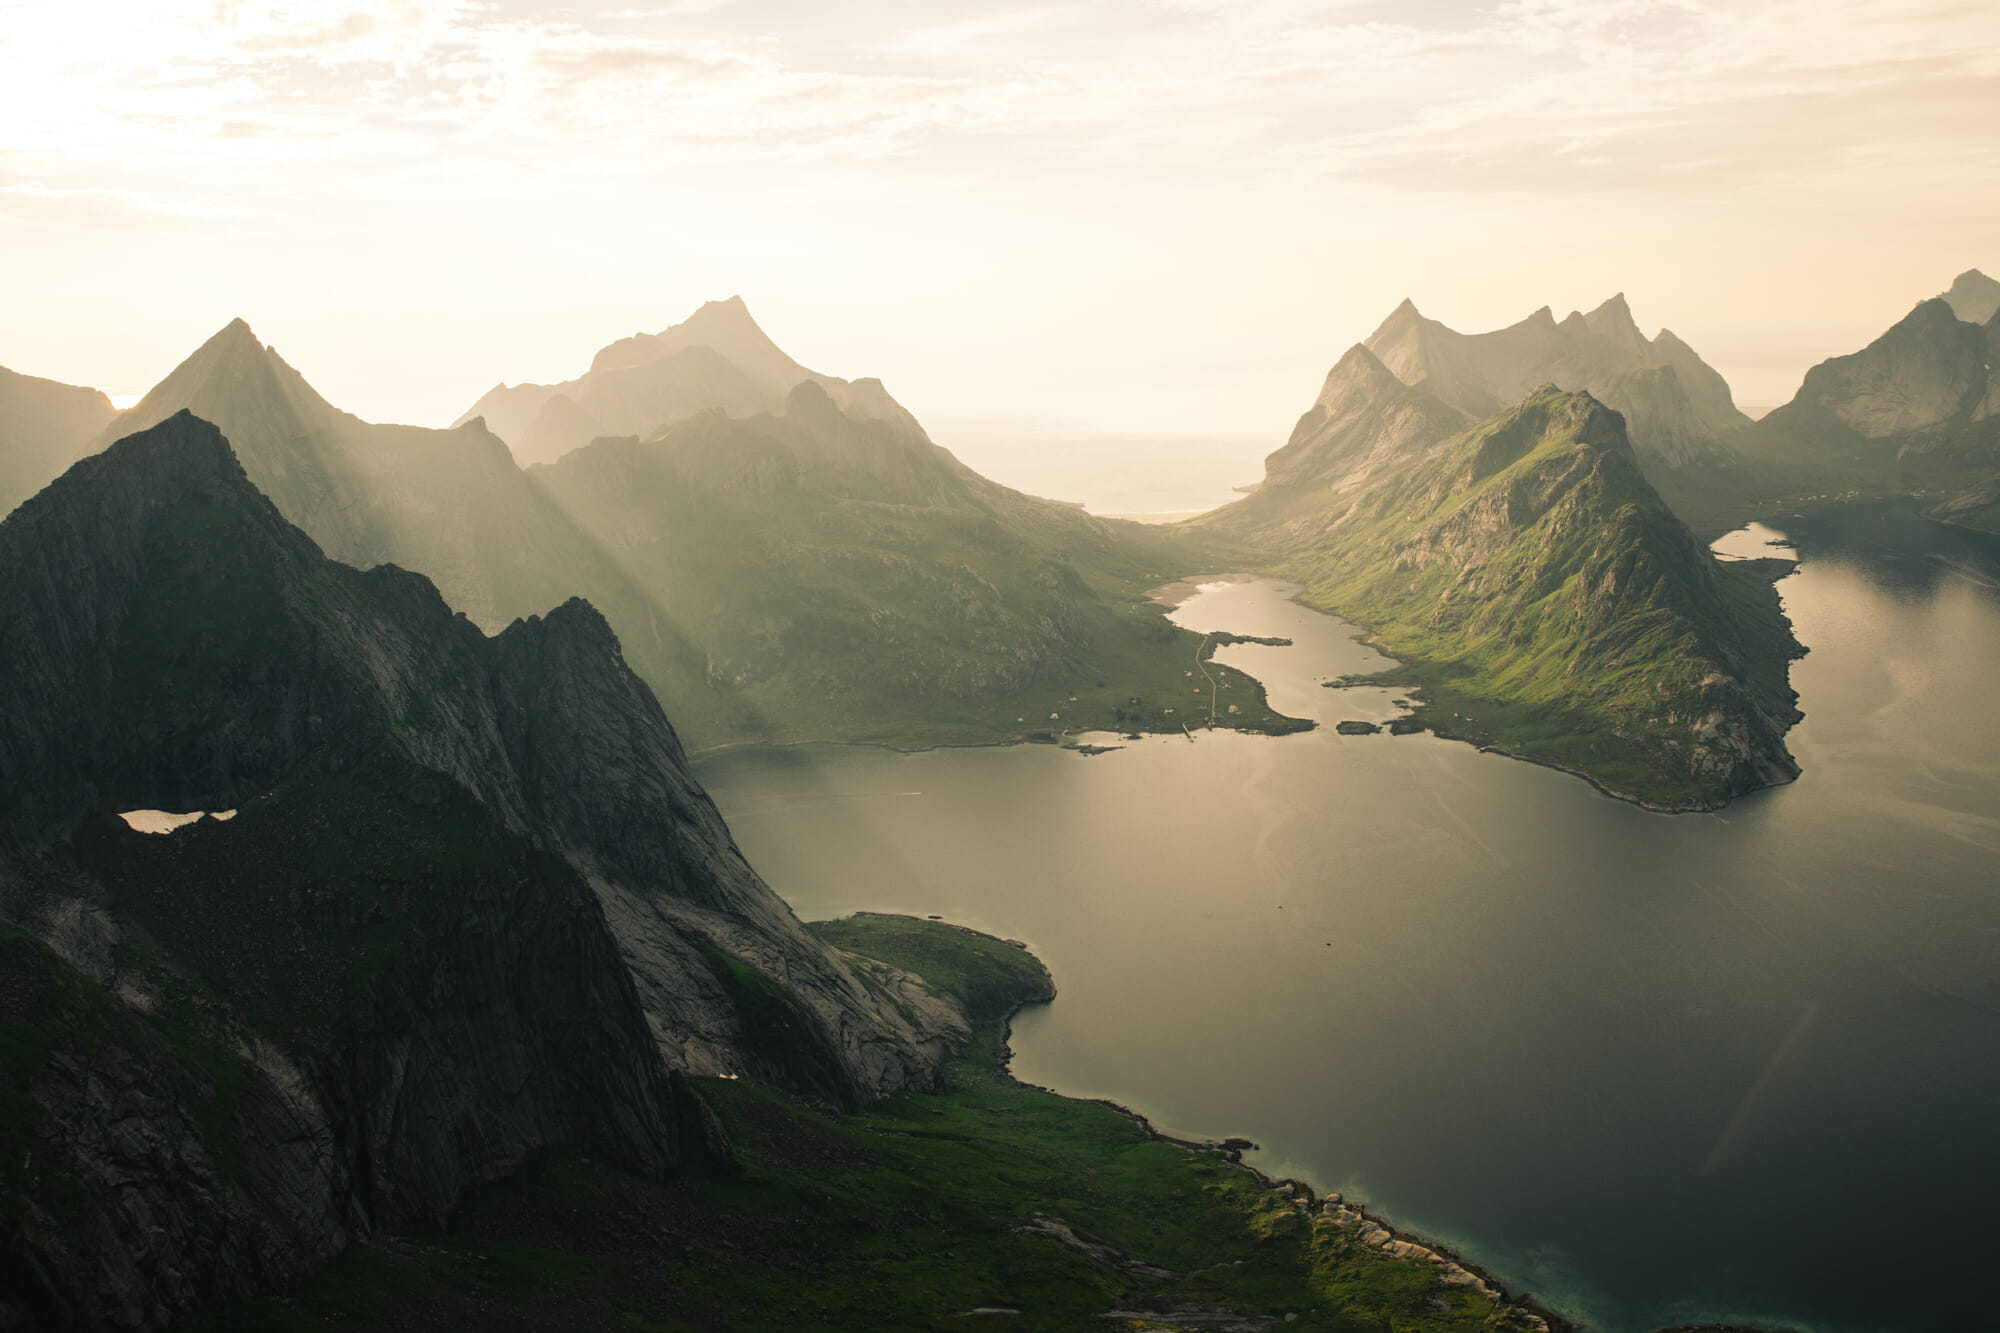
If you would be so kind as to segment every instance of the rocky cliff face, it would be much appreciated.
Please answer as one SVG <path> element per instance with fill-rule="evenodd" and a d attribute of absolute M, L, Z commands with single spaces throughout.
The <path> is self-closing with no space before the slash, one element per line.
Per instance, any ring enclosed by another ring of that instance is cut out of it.
<path fill-rule="evenodd" d="M 88 450 L 88 444 L 117 412 L 107 396 L 98 390 L 68 385 L 0 368 L 0 517 L 39 490 Z"/>
<path fill-rule="evenodd" d="M 964 1028 L 957 1012 L 894 973 L 861 973 L 806 933 L 742 860 L 651 695 L 626 667 L 605 621 L 580 601 L 489 638 L 446 606 L 428 581 L 389 566 L 362 573 L 331 562 L 254 490 L 215 428 L 183 413 L 82 463 L 0 525 L 0 625 L 0 1108 L 10 1209 L 0 1227 L 0 1267 L 23 1310 L 52 1327 L 158 1326 L 182 1308 L 287 1282 L 373 1229 L 438 1224 L 467 1185 L 499 1176 L 544 1144 L 579 1143 L 644 1171 L 666 1171 L 703 1135 L 699 1107 L 670 1090 L 669 1068 L 750 1074 L 852 1100 L 927 1081 Z M 236 811 L 159 837 L 132 832 L 112 812 L 138 808 Z"/>

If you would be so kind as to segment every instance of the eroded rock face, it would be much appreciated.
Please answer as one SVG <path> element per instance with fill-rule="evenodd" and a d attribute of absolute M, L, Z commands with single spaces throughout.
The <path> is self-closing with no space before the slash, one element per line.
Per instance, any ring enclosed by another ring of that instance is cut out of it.
<path fill-rule="evenodd" d="M 289 1282 L 372 1229 L 438 1225 L 462 1193 L 551 1144 L 579 1144 L 646 1172 L 668 1171 L 700 1133 L 669 1069 L 751 1074 L 853 1101 L 929 1081 L 966 1029 L 956 1009 L 813 940 L 743 861 L 651 694 L 626 667 L 604 619 L 578 601 L 489 637 L 447 607 L 427 579 L 386 566 L 363 573 L 331 562 L 252 487 L 219 432 L 185 412 L 82 463 L 0 526 L 0 836 L 0 1024 L 22 1039 L 0 1046 L 9 1220 L 0 1224 L 0 1267 L 41 1322 L 58 1327 L 156 1326 L 188 1307 Z M 160 836 L 134 833 L 114 813 L 133 808 L 237 810 Z"/>

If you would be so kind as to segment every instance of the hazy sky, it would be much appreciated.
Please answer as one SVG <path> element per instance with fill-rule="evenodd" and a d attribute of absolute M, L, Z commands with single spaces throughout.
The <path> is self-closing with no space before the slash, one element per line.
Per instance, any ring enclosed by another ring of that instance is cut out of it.
<path fill-rule="evenodd" d="M 702 300 L 740 292 L 768 331 L 803 363 L 835 375 L 878 375 L 949 444 L 942 422 L 1025 416 L 1120 433 L 1282 438 L 1333 360 L 1408 294 L 1427 313 L 1468 331 L 1509 323 L 1545 303 L 1559 315 L 1625 290 L 1646 332 L 1670 326 L 1728 374 L 1742 403 L 1782 402 L 1810 362 L 1858 346 L 1968 266 L 2000 273 L 2000 4 L 1911 0 L 1519 0 L 1513 3 L 1311 3 L 1306 0 L 1072 0 L 1050 5 L 625 0 L 220 0 L 214 3 L 0 1 L 0 366 L 126 393 L 142 390 L 239 313 L 336 403 L 372 419 L 444 424 L 494 382 L 569 378 L 603 342 L 679 321 Z"/>

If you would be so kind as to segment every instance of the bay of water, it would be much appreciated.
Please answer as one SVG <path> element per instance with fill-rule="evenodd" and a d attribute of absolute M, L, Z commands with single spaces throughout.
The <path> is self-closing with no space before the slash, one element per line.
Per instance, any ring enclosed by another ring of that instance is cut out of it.
<path fill-rule="evenodd" d="M 2000 1242 L 2000 543 L 1879 504 L 1821 511 L 1729 537 L 1718 549 L 1748 555 L 1788 538 L 1804 563 L 1779 589 L 1809 655 L 1792 668 L 1806 718 L 1789 737 L 1805 775 L 1712 815 L 1658 816 L 1598 794 L 1575 778 L 1425 736 L 1337 736 L 1330 723 L 1395 715 L 1392 691 L 1322 688 L 1328 678 L 1382 665 L 1342 622 L 1300 608 L 1270 581 L 1211 585 L 1176 612 L 1192 628 L 1294 638 L 1292 648 L 1233 645 L 1219 655 L 1266 682 L 1276 707 L 1325 724 L 1300 737 L 1151 738 L 1095 758 L 1043 746 L 897 753 L 861 747 L 807 747 L 717 755 L 698 767 L 754 865 L 808 919 L 867 909 L 937 915 L 1027 942 L 1055 973 L 1059 998 L 1017 1018 L 1015 1073 L 1071 1094 L 1111 1097 L 1184 1134 L 1254 1138 L 1259 1166 L 1355 1195 L 1604 1333 L 1721 1319 L 1821 1330 L 1957 1330 L 2000 1325 L 1986 1281 Z"/>

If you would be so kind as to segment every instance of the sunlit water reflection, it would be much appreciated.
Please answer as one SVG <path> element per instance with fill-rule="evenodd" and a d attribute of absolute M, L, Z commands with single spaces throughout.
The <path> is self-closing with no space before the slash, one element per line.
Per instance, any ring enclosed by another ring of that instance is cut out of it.
<path fill-rule="evenodd" d="M 2000 1234 L 2000 754 L 1992 665 L 2000 659 L 2000 542 L 1928 524 L 1893 506 L 1854 506 L 1777 524 L 1805 562 L 1780 588 L 1809 655 L 1793 667 L 1806 718 L 1790 739 L 1805 776 L 1713 815 L 1658 816 L 1596 794 L 1577 779 L 1426 736 L 1337 736 L 1332 721 L 1392 717 L 1395 691 L 1323 689 L 1321 681 L 1381 664 L 1346 625 L 1297 607 L 1271 582 L 1215 585 L 1176 613 L 1191 627 L 1294 638 L 1294 647 L 1230 646 L 1220 655 L 1265 681 L 1278 708 L 1328 724 L 1302 737 L 1152 738 L 1092 759 L 1042 746 L 897 754 L 855 746 L 736 752 L 699 767 L 754 864 L 808 918 L 866 909 L 935 914 L 1029 942 L 1055 973 L 1061 997 L 1016 1022 L 1016 1073 L 1070 1093 L 1119 1099 L 1181 1133 L 1249 1136 L 1266 1146 L 1260 1165 L 1355 1193 L 1595 1327 L 1616 1332 L 1698 1319 L 1768 1319 L 1827 1329 L 1984 1327 L 1990 1305 L 1973 1281 Z M 1737 533 L 1723 549 L 1760 556 L 1779 531 Z"/>

